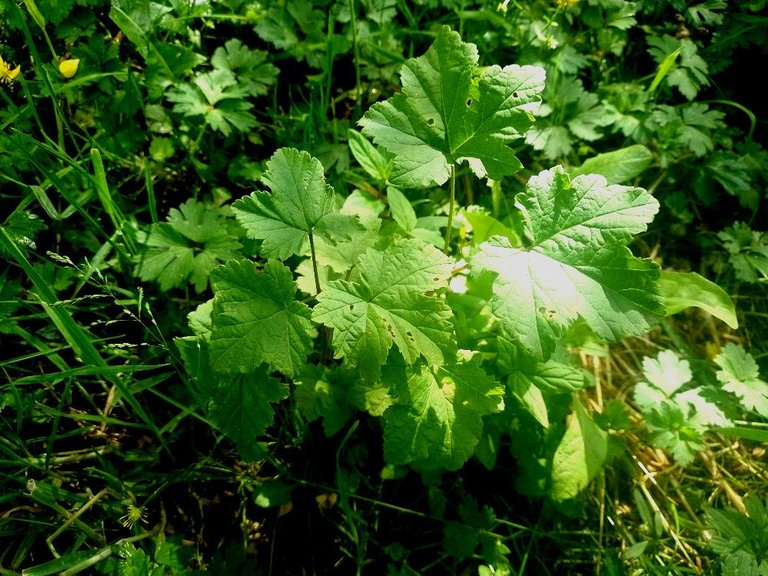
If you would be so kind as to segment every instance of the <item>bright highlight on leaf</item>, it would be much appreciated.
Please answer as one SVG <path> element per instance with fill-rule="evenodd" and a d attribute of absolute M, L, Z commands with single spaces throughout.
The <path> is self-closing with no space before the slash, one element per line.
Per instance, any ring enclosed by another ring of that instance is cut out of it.
<path fill-rule="evenodd" d="M 333 190 L 325 181 L 322 164 L 307 152 L 284 148 L 277 151 L 267 163 L 267 170 L 262 179 L 272 192 L 258 191 L 232 205 L 236 216 L 246 230 L 248 237 L 263 241 L 261 253 L 264 257 L 284 260 L 291 256 L 303 254 L 310 234 L 318 235 L 333 243 L 347 237 L 359 227 L 354 217 L 340 213 L 336 205 Z"/>
<path fill-rule="evenodd" d="M 495 275 L 491 305 L 504 334 L 517 342 L 538 359 L 547 359 L 561 333 L 581 317 L 597 335 L 612 341 L 626 336 L 644 334 L 664 311 L 657 294 L 659 271 L 654 263 L 634 257 L 626 247 L 633 235 L 644 231 L 658 209 L 658 202 L 643 189 L 607 184 L 603 177 L 595 175 L 577 177 L 572 182 L 563 169 L 558 167 L 531 178 L 524 193 L 518 194 L 516 204 L 525 219 L 524 231 L 529 247 L 514 248 L 506 237 L 498 236 L 481 245 L 480 252 L 472 259 L 477 271 L 485 271 Z"/>
<path fill-rule="evenodd" d="M 462 42 L 459 34 L 444 26 L 440 30 L 434 43 L 423 56 L 406 61 L 401 71 L 402 91 L 384 102 L 374 104 L 359 122 L 364 134 L 395 155 L 389 182 L 400 187 L 425 187 L 446 183 L 451 164 L 467 161 L 476 176 L 498 180 L 519 170 L 522 165 L 508 146 L 531 126 L 533 118 L 527 108 L 540 100 L 539 94 L 544 88 L 545 71 L 534 66 L 479 67 L 476 45 Z"/>
<path fill-rule="evenodd" d="M 608 440 L 607 435 L 591 418 L 577 400 L 575 404 L 575 411 L 569 418 L 569 422 L 564 436 L 554 454 L 552 464 L 552 496 L 554 500 L 561 501 L 576 497 L 597 475 L 602 468 L 608 453 Z"/>
<path fill-rule="evenodd" d="M 729 342 L 723 348 L 721 352 L 713 361 L 722 369 L 716 373 L 718 380 L 723 383 L 723 389 L 735 395 L 747 410 L 754 412 L 763 417 L 768 417 L 768 383 L 760 379 L 759 368 L 754 358 L 740 346 Z"/>
<path fill-rule="evenodd" d="M 441 365 L 455 353 L 455 343 L 451 321 L 451 311 L 444 301 L 427 293 L 446 286 L 451 264 L 447 257 L 433 247 L 414 240 L 403 240 L 382 251 L 370 249 L 359 260 L 360 278 L 354 281 L 338 280 L 330 282 L 320 295 L 312 316 L 314 320 L 334 329 L 333 340 L 335 355 L 358 367 L 365 378 L 376 380 L 392 345 L 396 345 L 408 364 L 412 364 L 422 355 L 432 367 Z"/>

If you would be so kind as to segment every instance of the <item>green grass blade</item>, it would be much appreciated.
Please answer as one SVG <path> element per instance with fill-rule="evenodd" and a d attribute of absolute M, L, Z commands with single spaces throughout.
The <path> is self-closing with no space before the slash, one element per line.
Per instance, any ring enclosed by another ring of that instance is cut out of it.
<path fill-rule="evenodd" d="M 60 332 L 83 362 L 87 365 L 102 368 L 108 368 L 108 364 L 101 356 L 84 330 L 74 321 L 66 307 L 56 305 L 58 299 L 47 283 L 37 272 L 4 228 L 0 227 L 0 247 L 13 257 L 30 279 L 45 311 Z M 137 414 L 157 436 L 162 441 L 159 429 L 133 395 L 130 390 L 121 379 L 112 374 L 107 370 L 103 375 L 106 380 L 113 384 Z"/>

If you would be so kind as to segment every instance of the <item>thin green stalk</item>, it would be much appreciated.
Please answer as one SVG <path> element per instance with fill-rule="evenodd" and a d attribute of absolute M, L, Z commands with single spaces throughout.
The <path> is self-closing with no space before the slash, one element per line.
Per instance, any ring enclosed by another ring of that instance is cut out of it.
<path fill-rule="evenodd" d="M 319 278 L 319 274 L 318 265 L 315 246 L 313 234 L 311 230 L 308 235 L 309 239 L 311 256 L 316 292 L 317 295 L 319 295 L 321 291 L 321 287 Z"/>
<path fill-rule="evenodd" d="M 117 234 L 124 240 L 129 250 L 132 254 L 136 254 L 136 248 L 133 244 L 132 239 L 130 234 L 126 234 L 125 225 L 126 220 L 119 207 L 114 202 L 107 182 L 105 169 L 99 149 L 91 148 L 90 155 L 94 171 L 93 178 L 98 197 L 104 209 L 110 218 Z"/>
<path fill-rule="evenodd" d="M 354 100 L 355 104 L 354 117 L 357 118 L 360 116 L 361 76 L 360 71 L 360 59 L 359 46 L 356 25 L 356 13 L 355 0 L 348 0 L 349 11 L 350 15 L 350 21 L 352 33 L 354 63 L 355 69 L 355 88 L 354 92 L 355 96 Z"/>
<path fill-rule="evenodd" d="M 741 104 L 730 100 L 712 100 L 708 102 L 718 104 L 722 104 L 732 106 L 745 113 L 749 119 L 750 123 L 750 128 L 747 137 L 747 141 L 752 141 L 757 122 L 756 117 L 753 112 Z"/>
<path fill-rule="evenodd" d="M 49 92 L 54 111 L 55 118 L 57 129 L 57 135 L 56 144 L 60 150 L 64 151 L 64 138 L 65 134 L 64 129 L 65 124 L 62 111 L 58 101 L 56 91 L 55 91 L 45 68 L 42 64 L 43 60 L 39 54 L 20 6 L 15 5 L 21 19 L 22 31 L 32 56 L 38 74 L 43 80 L 45 85 Z M 53 58 L 53 62 L 57 64 L 58 58 L 45 29 L 45 23 L 33 0 L 24 0 L 28 10 L 42 30 L 47 42 Z M 35 101 L 31 99 L 27 100 L 31 103 Z M 42 133 L 49 138 L 45 132 Z"/>
<path fill-rule="evenodd" d="M 144 177 L 145 175 L 145 185 L 147 190 L 148 200 L 148 206 L 151 220 L 153 224 L 159 222 L 156 198 L 149 160 L 145 164 Z"/>
<path fill-rule="evenodd" d="M 46 313 L 59 331 L 82 361 L 87 365 L 108 369 L 107 363 L 101 356 L 86 333 L 74 320 L 66 307 L 57 305 L 58 299 L 48 283 L 39 274 L 13 240 L 4 227 L 0 227 L 0 247 L 15 260 L 26 274 L 34 286 L 35 293 Z M 155 434 L 165 449 L 168 450 L 155 423 L 138 402 L 126 384 L 120 377 L 111 374 L 106 369 L 103 377 L 116 387 L 126 401 Z"/>
<path fill-rule="evenodd" d="M 456 184 L 456 168 L 455 164 L 451 164 L 450 183 L 450 192 L 449 209 L 447 227 L 445 239 L 444 251 L 447 255 L 449 252 L 452 233 L 453 221 L 455 206 Z"/>

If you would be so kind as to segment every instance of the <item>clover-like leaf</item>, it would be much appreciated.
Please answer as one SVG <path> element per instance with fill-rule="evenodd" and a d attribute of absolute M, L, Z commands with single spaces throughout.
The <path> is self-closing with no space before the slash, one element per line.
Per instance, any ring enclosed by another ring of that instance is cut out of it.
<path fill-rule="evenodd" d="M 337 358 L 344 358 L 352 365 L 358 367 L 366 378 L 376 380 L 394 342 L 408 363 L 412 364 L 422 355 L 430 365 L 440 365 L 456 351 L 450 319 L 452 311 L 442 299 L 428 293 L 447 284 L 451 261 L 435 248 L 412 239 L 397 242 L 384 251 L 369 249 L 359 260 L 360 278 L 354 281 L 334 280 L 320 293 L 312 318 L 334 329 L 332 344 Z"/>
<path fill-rule="evenodd" d="M 146 281 L 153 280 L 158 282 L 163 291 L 191 282 L 198 294 L 207 288 L 210 273 L 216 265 L 237 257 L 241 245 L 227 230 L 225 217 L 218 207 L 206 205 L 191 199 L 176 209 L 171 209 L 166 222 L 156 223 L 152 225 L 144 243 L 146 250 L 139 264 L 137 272 L 141 279 Z"/>
<path fill-rule="evenodd" d="M 354 217 L 340 213 L 336 205 L 333 188 L 326 184 L 322 164 L 308 153 L 289 148 L 281 148 L 269 159 L 263 179 L 271 192 L 257 191 L 233 204 L 233 210 L 250 238 L 263 240 L 261 255 L 282 260 L 302 253 L 310 234 L 316 234 L 332 242 L 346 237 L 359 228 Z"/>
<path fill-rule="evenodd" d="M 754 412 L 764 417 L 768 417 L 768 384 L 759 378 L 759 368 L 754 358 L 739 345 L 732 343 L 727 343 L 722 349 L 720 353 L 713 361 L 722 369 L 716 373 L 718 380 L 723 383 L 723 389 L 735 395 L 746 409 Z"/>
<path fill-rule="evenodd" d="M 658 202 L 643 189 L 607 184 L 606 179 L 599 175 L 580 176 L 571 181 L 563 169 L 558 167 L 531 178 L 525 192 L 518 195 L 516 204 L 524 218 L 524 232 L 529 246 L 514 248 L 506 237 L 496 236 L 480 246 L 480 251 L 472 260 L 474 273 L 489 272 L 495 276 L 491 306 L 504 334 L 518 343 L 537 359 L 546 359 L 554 348 L 558 336 L 581 317 L 598 336 L 611 340 L 646 332 L 656 318 L 663 314 L 663 307 L 657 294 L 659 271 L 656 264 L 633 256 L 626 246 L 634 234 L 644 231 L 658 209 Z"/>
<path fill-rule="evenodd" d="M 459 469 L 472 455 L 483 431 L 483 416 L 500 411 L 503 407 L 504 388 L 502 384 L 488 376 L 480 366 L 479 356 L 469 360 L 460 358 L 435 370 L 422 363 L 410 370 L 407 380 L 396 386 L 397 401 L 383 414 L 384 430 L 384 458 L 391 464 L 413 463 L 428 468 Z"/>
<path fill-rule="evenodd" d="M 290 270 L 278 262 L 270 260 L 260 272 L 253 263 L 248 261 L 231 261 L 212 272 L 212 284 L 215 293 L 212 331 L 210 339 L 211 361 L 214 370 L 221 372 L 251 372 L 264 363 L 288 376 L 293 376 L 301 371 L 305 365 L 316 331 L 310 320 L 310 310 L 305 304 L 294 299 L 297 288 Z"/>
<path fill-rule="evenodd" d="M 278 73 L 278 69 L 267 61 L 267 53 L 260 50 L 251 50 L 238 39 L 234 38 L 227 41 L 223 47 L 217 48 L 211 60 L 212 65 L 217 69 L 230 71 L 236 76 L 238 81 L 247 91 L 250 95 L 255 96 L 266 94 L 269 86 L 273 84 Z"/>
<path fill-rule="evenodd" d="M 545 73 L 542 68 L 531 66 L 479 67 L 476 45 L 462 42 L 459 34 L 444 26 L 439 32 L 434 43 L 423 56 L 407 60 L 400 72 L 403 90 L 386 101 L 374 104 L 359 122 L 364 134 L 395 155 L 389 182 L 404 187 L 426 187 L 447 182 L 451 165 L 466 160 L 476 175 L 498 180 L 519 170 L 522 165 L 507 144 L 523 134 L 532 124 L 533 118 L 526 108 L 540 100 L 539 93 L 543 90 Z"/>
<path fill-rule="evenodd" d="M 245 100 L 249 92 L 239 85 L 234 75 L 228 70 L 217 69 L 210 72 L 197 75 L 192 83 L 184 83 L 168 92 L 168 100 L 175 103 L 173 110 L 186 116 L 201 116 L 207 124 L 227 137 L 233 128 L 241 132 L 246 132 L 257 125 L 257 120 L 249 110 L 254 106 Z"/>

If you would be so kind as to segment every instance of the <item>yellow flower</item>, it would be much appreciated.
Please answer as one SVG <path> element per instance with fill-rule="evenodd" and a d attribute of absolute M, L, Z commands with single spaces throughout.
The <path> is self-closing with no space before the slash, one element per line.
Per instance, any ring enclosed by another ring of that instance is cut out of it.
<path fill-rule="evenodd" d="M 20 66 L 15 66 L 17 68 L 11 69 L 9 64 L 4 61 L 0 56 L 0 83 L 10 83 L 19 75 L 20 71 Z"/>
<path fill-rule="evenodd" d="M 59 71 L 64 77 L 68 79 L 73 77 L 77 72 L 79 65 L 79 59 L 67 59 L 60 62 L 59 67 Z"/>
<path fill-rule="evenodd" d="M 577 4 L 579 0 L 555 0 L 555 4 L 559 7 L 563 7 L 566 8 L 573 5 Z"/>

